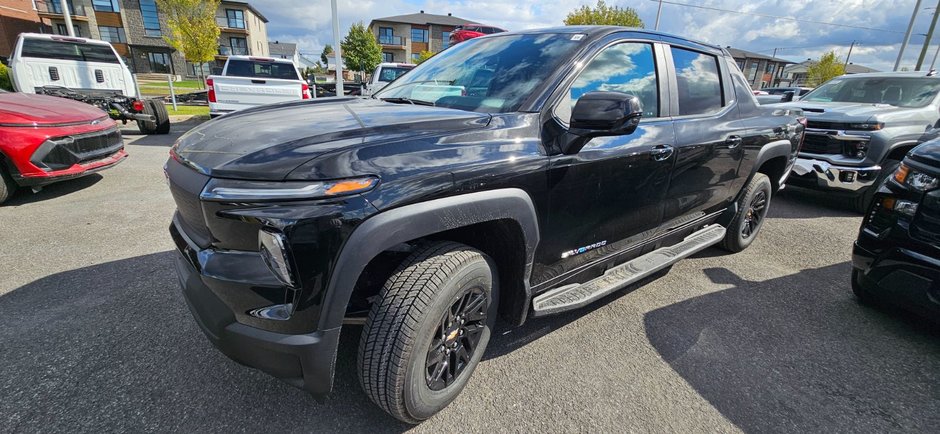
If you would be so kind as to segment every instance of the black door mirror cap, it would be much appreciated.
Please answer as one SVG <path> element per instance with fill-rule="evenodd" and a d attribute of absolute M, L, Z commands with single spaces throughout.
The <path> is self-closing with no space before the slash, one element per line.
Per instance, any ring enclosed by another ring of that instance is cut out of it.
<path fill-rule="evenodd" d="M 563 150 L 565 154 L 576 154 L 592 137 L 626 135 L 631 134 L 635 131 L 642 116 L 642 105 L 636 96 L 620 92 L 600 91 L 593 91 L 585 94 L 580 97 L 572 110 L 569 133 L 574 136 L 567 144 Z"/>

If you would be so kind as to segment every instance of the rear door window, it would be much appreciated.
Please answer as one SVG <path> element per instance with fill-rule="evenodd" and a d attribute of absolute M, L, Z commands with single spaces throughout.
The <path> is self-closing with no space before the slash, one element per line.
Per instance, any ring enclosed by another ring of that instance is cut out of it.
<path fill-rule="evenodd" d="M 678 90 L 679 115 L 696 115 L 712 113 L 719 111 L 723 105 L 722 89 L 717 60 L 715 56 L 675 47 L 670 47 L 675 67 Z"/>
<path fill-rule="evenodd" d="M 300 80 L 296 70 L 292 63 L 246 60 L 234 60 L 230 59 L 228 65 L 226 72 L 226 76 L 232 76 L 258 78 L 282 79 L 293 80 Z"/>
<path fill-rule="evenodd" d="M 24 39 L 20 57 L 55 59 L 91 62 L 114 63 L 120 63 L 111 46 L 78 42 L 66 41 L 61 41 L 46 39 Z"/>

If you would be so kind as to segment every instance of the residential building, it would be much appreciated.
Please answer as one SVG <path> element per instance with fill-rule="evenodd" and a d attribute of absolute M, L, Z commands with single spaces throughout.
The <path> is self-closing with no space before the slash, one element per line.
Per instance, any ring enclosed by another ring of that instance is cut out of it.
<path fill-rule="evenodd" d="M 475 23 L 465 19 L 453 16 L 449 13 L 445 15 L 427 14 L 423 10 L 418 13 L 374 19 L 369 26 L 369 30 L 374 34 L 382 48 L 382 57 L 384 62 L 415 62 L 423 51 L 428 51 L 436 53 L 448 47 L 450 34 L 456 26 Z"/>
<path fill-rule="evenodd" d="M 43 29 L 35 6 L 33 0 L 0 0 L 0 57 L 6 59 L 11 55 L 16 42 L 17 34 L 25 32 L 39 32 Z"/>
<path fill-rule="evenodd" d="M 805 61 L 787 66 L 784 70 L 784 76 L 782 83 L 788 86 L 804 86 L 806 83 L 808 69 L 813 60 L 809 58 Z M 877 70 L 860 65 L 849 63 L 845 68 L 845 74 L 854 74 L 874 72 L 881 72 Z"/>
<path fill-rule="evenodd" d="M 734 48 L 727 46 L 727 50 L 735 60 L 751 86 L 751 88 L 755 90 L 767 87 L 774 87 L 779 86 L 783 77 L 785 65 L 795 63 L 793 62 L 771 56 Z"/>
<path fill-rule="evenodd" d="M 269 57 L 281 59 L 290 59 L 296 66 L 300 67 L 300 55 L 297 49 L 297 45 L 294 43 L 281 43 L 278 41 L 268 42 L 269 53 Z"/>
<path fill-rule="evenodd" d="M 160 12 L 155 0 L 33 0 L 42 26 L 41 32 L 67 35 L 62 5 L 68 4 L 76 36 L 110 41 L 134 73 L 153 73 L 192 77 L 198 74 L 194 65 L 186 61 L 164 38 L 167 31 L 166 16 Z M 266 27 L 267 19 L 246 0 L 222 0 L 216 15 L 216 22 L 220 29 L 219 50 L 214 63 L 204 66 L 203 75 L 211 72 L 212 67 L 221 67 L 229 55 L 236 54 L 268 56 L 268 48 Z"/>

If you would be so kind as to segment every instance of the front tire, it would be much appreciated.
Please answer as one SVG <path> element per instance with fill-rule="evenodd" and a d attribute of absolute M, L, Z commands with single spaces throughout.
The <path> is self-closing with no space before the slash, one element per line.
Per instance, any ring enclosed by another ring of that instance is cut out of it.
<path fill-rule="evenodd" d="M 406 259 L 384 285 L 370 311 L 360 342 L 357 364 L 361 383 L 370 399 L 394 417 L 408 423 L 417 423 L 430 417 L 451 403 L 465 386 L 484 352 L 497 316 L 498 300 L 497 276 L 491 260 L 483 253 L 465 245 L 452 242 L 437 242 L 420 247 Z"/>
<path fill-rule="evenodd" d="M 17 188 L 17 184 L 13 180 L 4 167 L 0 167 L 0 204 L 4 203 L 7 200 L 14 194 Z M 0 160 L 0 165 L 2 165 L 2 160 Z"/>
<path fill-rule="evenodd" d="M 764 173 L 756 173 L 749 183 L 738 202 L 738 211 L 728 227 L 725 237 L 721 243 L 721 247 L 729 252 L 736 253 L 744 250 L 754 241 L 762 226 L 769 210 L 772 193 L 772 186 L 769 178 Z"/>

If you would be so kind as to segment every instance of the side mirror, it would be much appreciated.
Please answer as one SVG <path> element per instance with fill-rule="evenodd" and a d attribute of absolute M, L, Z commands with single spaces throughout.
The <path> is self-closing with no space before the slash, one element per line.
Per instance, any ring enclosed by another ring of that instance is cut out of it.
<path fill-rule="evenodd" d="M 569 133 L 574 136 L 564 147 L 563 152 L 567 154 L 577 153 L 592 137 L 627 135 L 632 133 L 636 130 L 643 112 L 641 102 L 636 96 L 620 92 L 598 91 L 592 91 L 581 96 L 572 110 L 570 122 Z"/>
<path fill-rule="evenodd" d="M 795 92 L 791 91 L 785 91 L 783 95 L 781 102 L 790 102 L 794 100 L 795 96 Z"/>

